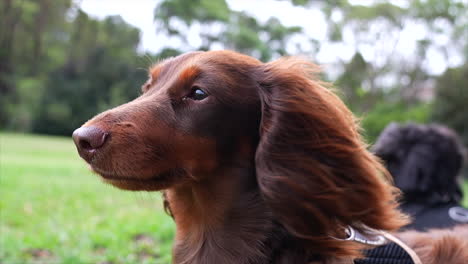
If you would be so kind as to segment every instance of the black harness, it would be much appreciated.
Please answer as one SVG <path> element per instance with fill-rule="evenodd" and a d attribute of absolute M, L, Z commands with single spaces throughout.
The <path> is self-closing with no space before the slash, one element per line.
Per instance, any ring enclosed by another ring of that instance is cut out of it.
<path fill-rule="evenodd" d="M 369 229 L 364 233 L 359 232 L 352 227 L 348 227 L 346 231 L 348 237 L 346 240 L 354 241 L 362 244 L 376 246 L 375 248 L 369 249 L 364 251 L 365 258 L 353 260 L 355 264 L 415 264 L 411 256 L 403 247 L 387 238 L 385 238 L 389 236 L 375 230 Z"/>
<path fill-rule="evenodd" d="M 411 224 L 405 227 L 405 229 L 415 229 L 420 231 L 424 231 L 430 228 L 445 228 L 452 227 L 459 224 L 468 224 L 468 209 L 461 206 L 456 202 L 434 202 L 432 203 L 420 201 L 422 202 L 403 203 L 401 207 L 404 212 L 412 216 L 414 220 Z"/>
<path fill-rule="evenodd" d="M 394 242 L 390 242 L 390 243 L 365 251 L 366 258 L 360 259 L 354 261 L 355 264 L 414 264 L 414 263 L 411 257 L 404 249 Z"/>

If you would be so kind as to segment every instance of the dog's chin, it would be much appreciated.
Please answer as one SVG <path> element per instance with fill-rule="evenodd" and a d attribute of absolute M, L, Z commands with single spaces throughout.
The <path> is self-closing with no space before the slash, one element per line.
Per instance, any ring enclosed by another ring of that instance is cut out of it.
<path fill-rule="evenodd" d="M 123 190 L 134 191 L 158 191 L 169 188 L 171 185 L 163 182 L 163 183 L 157 180 L 148 180 L 140 181 L 136 180 L 120 179 L 110 179 L 103 177 L 102 176 L 103 181 L 116 187 Z"/>
<path fill-rule="evenodd" d="M 127 176 L 117 175 L 113 173 L 104 172 L 91 166 L 92 171 L 100 175 L 102 180 L 106 183 L 110 184 L 120 189 L 132 191 L 158 191 L 170 188 L 172 186 L 178 182 L 180 182 L 183 177 L 179 170 L 172 170 L 155 175 L 150 177 L 144 178 L 133 176 Z"/>

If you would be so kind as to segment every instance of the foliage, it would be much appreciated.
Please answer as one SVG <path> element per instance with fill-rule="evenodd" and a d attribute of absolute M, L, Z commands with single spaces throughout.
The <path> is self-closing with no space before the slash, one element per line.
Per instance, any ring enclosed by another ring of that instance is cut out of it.
<path fill-rule="evenodd" d="M 196 25 L 201 25 L 200 36 L 202 40 L 201 46 L 192 48 L 198 50 L 208 50 L 217 45 L 227 49 L 230 49 L 251 55 L 265 61 L 269 60 L 273 57 L 281 56 L 286 54 L 286 44 L 289 39 L 296 34 L 303 32 L 300 27 L 289 27 L 285 26 L 276 18 L 271 18 L 264 23 L 260 23 L 256 18 L 246 13 L 230 10 L 225 0 L 213 0 L 215 1 L 201 0 L 194 1 L 188 0 L 165 0 L 155 8 L 155 21 L 161 25 L 160 30 L 180 39 L 188 45 L 186 37 L 186 33 Z"/>
<path fill-rule="evenodd" d="M 307 0 L 293 1 L 294 4 L 316 8 L 320 8 L 328 19 L 328 42 L 342 43 L 354 47 L 355 53 L 353 58 L 366 51 L 367 56 L 363 56 L 365 69 L 353 65 L 357 61 L 341 61 L 341 67 L 343 71 L 338 78 L 346 89 L 352 89 L 345 94 L 352 94 L 354 90 L 364 89 L 370 93 L 379 94 L 381 89 L 391 89 L 399 91 L 401 101 L 405 104 L 412 104 L 418 101 L 426 82 L 435 80 L 428 65 L 428 61 L 435 52 L 442 54 L 444 62 L 450 65 L 450 58 L 456 57 L 463 64 L 468 63 L 468 5 L 467 1 L 437 0 L 417 0 L 405 2 L 397 1 L 392 2 L 379 0 L 363 5 L 344 0 L 324 1 Z M 416 50 L 412 56 L 404 56 L 402 50 L 397 49 L 403 29 L 419 26 L 411 30 L 419 36 L 415 36 Z M 366 102 L 367 98 L 363 97 L 361 101 L 350 103 L 354 105 Z M 346 40 L 343 36 L 347 31 L 351 38 Z M 358 77 L 344 78 L 364 74 L 356 84 Z M 322 47 L 327 42 L 321 41 Z"/>
<path fill-rule="evenodd" d="M 117 264 L 146 263 L 170 263 L 174 225 L 172 219 L 163 211 L 161 196 L 157 193 L 142 193 L 124 192 L 101 182 L 97 176 L 92 174 L 78 156 L 70 138 L 6 134 L 0 133 L 1 150 L 0 155 L 1 164 L 0 169 L 1 180 L 0 191 L 3 197 L 0 201 L 1 219 L 0 259 L 2 263 L 113 263 Z"/>
<path fill-rule="evenodd" d="M 380 133 L 389 123 L 394 122 L 405 123 L 409 122 L 422 123 L 427 123 L 429 120 L 429 114 L 430 104 L 419 104 L 411 106 L 407 106 L 400 103 L 379 103 L 372 111 L 365 113 L 365 117 L 362 121 L 362 125 L 366 139 L 370 143 L 374 143 Z"/>
<path fill-rule="evenodd" d="M 159 33 L 180 40 L 181 46 L 166 46 L 157 54 L 141 54 L 136 50 L 140 40 L 140 32 L 116 16 L 100 20 L 92 19 L 71 0 L 5 0 L 0 3 L 0 128 L 4 129 L 68 135 L 79 125 L 98 112 L 134 98 L 146 76 L 145 68 L 155 60 L 176 55 L 186 51 L 226 48 L 236 50 L 266 61 L 291 53 L 289 49 L 295 37 L 311 40 L 311 50 L 300 50 L 312 57 L 336 44 L 352 47 L 353 53 L 349 60 L 341 60 L 327 66 L 334 73 L 327 75 L 341 91 L 343 98 L 353 111 L 364 118 L 364 124 L 370 130 L 369 135 L 373 138 L 383 126 L 383 120 L 407 120 L 416 110 L 418 121 L 427 120 L 426 116 L 431 112 L 434 120 L 441 121 L 466 134 L 467 128 L 463 123 L 465 112 L 462 99 L 468 81 L 450 69 L 442 78 L 435 76 L 428 67 L 428 60 L 435 51 L 444 55 L 445 64 L 456 58 L 459 64 L 466 65 L 468 58 L 468 5 L 465 1 L 435 0 L 417 0 L 406 3 L 391 2 L 380 0 L 364 5 L 346 0 L 290 0 L 291 4 L 312 10 L 320 10 L 327 24 L 325 39 L 318 39 L 314 36 L 306 36 L 304 28 L 284 25 L 279 18 L 274 17 L 261 21 L 249 13 L 232 10 L 226 0 L 163 0 L 155 7 L 154 17 Z M 414 54 L 405 57 L 397 47 L 402 30 L 416 25 L 421 35 L 417 40 Z M 422 96 L 435 82 L 438 86 L 434 104 L 427 103 Z M 187 37 L 190 33 L 197 32 L 201 41 L 197 44 L 191 43 Z M 454 96 L 459 100 L 452 106 L 446 98 Z M 442 82 L 454 84 L 451 79 L 457 79 L 457 85 L 448 86 Z M 456 107 L 458 114 L 453 114 Z"/>
<path fill-rule="evenodd" d="M 130 26 L 119 17 L 109 17 L 101 21 L 93 19 L 76 7 L 72 7 L 70 1 L 63 0 L 52 3 L 48 0 L 35 1 L 25 0 L 20 3 L 16 1 L 0 2 L 0 10 L 8 15 L 3 24 L 11 23 L 18 30 L 2 31 L 2 39 L 0 78 L 1 96 L 0 115 L 1 127 L 14 130 L 29 131 L 52 134 L 65 134 L 70 135 L 73 130 L 96 113 L 134 98 L 138 95 L 139 87 L 147 77 L 144 69 L 149 63 L 146 58 L 136 52 L 140 39 L 138 30 Z M 11 12 L 21 14 L 19 17 L 12 17 Z M 73 13 L 72 19 L 66 16 L 67 13 Z M 33 42 L 27 41 L 29 36 L 33 36 Z M 42 21 L 42 16 L 47 16 L 46 21 Z"/>
<path fill-rule="evenodd" d="M 75 47 L 66 62 L 51 73 L 46 84 L 47 90 L 47 96 L 43 96 L 40 102 L 41 107 L 36 113 L 33 125 L 33 131 L 41 133 L 57 134 L 69 134 L 90 117 L 99 112 L 123 103 L 136 97 L 139 91 L 138 83 L 142 84 L 146 77 L 146 71 L 137 68 L 139 58 L 135 52 L 136 47 L 139 41 L 139 32 L 135 29 L 130 27 L 119 17 L 109 17 L 99 22 L 91 19 L 84 13 L 80 11 L 71 28 L 75 29 L 71 35 L 71 42 Z"/>
<path fill-rule="evenodd" d="M 441 76 L 437 79 L 436 88 L 436 95 L 432 115 L 433 120 L 440 123 L 445 124 L 459 132 L 465 144 L 468 144 L 468 65 L 464 65 L 463 67 L 449 69 Z"/>
<path fill-rule="evenodd" d="M 226 22 L 229 20 L 230 10 L 225 0 L 199 0 L 195 1 L 179 0 L 163 1 L 155 11 L 155 16 L 161 19 L 164 24 L 166 29 L 173 33 L 180 32 L 170 24 L 170 19 L 176 16 L 180 19 L 187 25 L 189 25 L 195 21 L 202 23 L 210 23 L 218 21 L 222 21 Z"/>
<path fill-rule="evenodd" d="M 28 109 L 28 105 L 21 101 L 25 91 L 16 92 L 17 82 L 21 82 L 23 78 L 29 78 L 27 86 L 34 87 L 33 80 L 37 80 L 38 84 L 43 82 L 42 77 L 39 76 L 41 72 L 46 71 L 52 67 L 56 61 L 60 61 L 60 54 L 51 53 L 52 57 L 45 53 L 45 47 L 55 48 L 61 53 L 63 53 L 61 45 L 62 41 L 52 36 L 59 36 L 63 30 L 66 11 L 70 6 L 70 0 L 62 0 L 54 1 L 48 0 L 28 1 L 6 0 L 0 2 L 0 105 L 0 125 L 3 126 L 9 122 L 8 113 L 5 108 L 11 108 L 13 104 L 20 104 L 22 122 L 32 117 L 23 117 L 30 114 L 35 108 Z M 39 97 L 40 89 L 32 89 L 30 98 Z M 20 128 L 25 129 L 24 124 L 20 124 Z"/>
<path fill-rule="evenodd" d="M 323 1 L 291 0 L 293 4 L 321 10 L 328 19 L 328 43 L 343 43 L 354 47 L 355 51 L 352 59 L 335 66 L 342 70 L 335 79 L 345 101 L 357 114 L 365 117 L 364 123 L 371 141 L 391 121 L 404 121 L 413 119 L 418 122 L 427 122 L 432 105 L 424 102 L 421 95 L 434 78 L 426 65 L 431 51 L 435 49 L 445 55 L 445 60 L 449 61 L 449 54 L 457 54 L 466 64 L 468 51 L 467 33 L 468 21 L 468 7 L 465 3 L 446 0 L 440 1 L 430 1 L 417 0 L 405 5 L 400 5 L 386 1 L 377 1 L 368 5 L 352 4 L 347 0 Z M 194 49 L 208 49 L 219 46 L 240 51 L 264 60 L 287 54 L 286 43 L 295 34 L 302 34 L 302 28 L 284 27 L 277 18 L 272 18 L 263 25 L 253 17 L 245 13 L 231 11 L 224 0 L 217 0 L 209 7 L 205 6 L 205 1 L 165 0 L 155 10 L 155 20 L 165 25 L 161 28 L 173 36 L 184 38 L 193 25 L 200 24 L 203 28 L 201 35 L 203 40 L 201 46 Z M 401 55 L 395 48 L 399 41 L 399 33 L 413 23 L 423 24 L 424 37 L 417 42 L 415 56 L 407 57 Z M 366 45 L 374 48 L 374 61 L 363 55 L 363 51 Z M 436 39 L 443 33 L 451 39 L 448 45 L 439 45 Z M 353 42 L 346 42 L 342 35 L 349 30 L 354 37 Z M 318 51 L 327 43 L 314 41 L 319 44 Z M 374 43 L 382 43 L 379 47 Z"/>
<path fill-rule="evenodd" d="M 358 51 L 353 57 L 349 63 L 345 65 L 345 69 L 343 73 L 336 82 L 336 84 L 342 91 L 344 95 L 344 99 L 347 103 L 349 107 L 355 111 L 362 111 L 366 110 L 363 102 L 369 102 L 370 98 L 369 97 L 374 95 L 364 90 L 362 86 L 368 76 L 367 72 L 371 66 L 365 61 L 362 55 Z"/>

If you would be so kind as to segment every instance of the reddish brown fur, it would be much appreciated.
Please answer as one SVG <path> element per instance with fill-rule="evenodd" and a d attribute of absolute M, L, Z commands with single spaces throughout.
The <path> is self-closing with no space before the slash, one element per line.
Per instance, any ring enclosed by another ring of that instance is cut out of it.
<path fill-rule="evenodd" d="M 157 80 L 159 75 L 161 74 L 162 67 L 158 65 L 156 65 L 152 67 L 151 68 L 149 71 L 149 75 L 153 80 Z"/>
<path fill-rule="evenodd" d="M 282 59 L 266 65 L 266 74 L 261 92 L 264 97 L 262 134 L 258 148 L 256 163 L 260 187 L 267 201 L 287 229 L 312 247 L 319 247 L 324 252 L 333 251 L 333 255 L 344 256 L 352 255 L 356 248 L 355 243 L 339 243 L 329 235 L 340 236 L 336 232 L 338 226 L 354 225 L 358 230 L 363 224 L 377 229 L 395 230 L 405 223 L 405 219 L 396 209 L 395 195 L 397 191 L 384 180 L 389 177 L 386 171 L 366 149 L 359 136 L 353 116 L 337 96 L 313 79 L 316 68 L 309 63 L 295 59 Z M 303 218 L 294 217 L 299 213 Z"/>
<path fill-rule="evenodd" d="M 407 231 L 398 235 L 400 239 L 407 243 L 418 255 L 422 259 L 424 264 L 438 264 L 442 263 L 459 264 L 466 264 L 468 261 L 468 225 L 455 226 L 453 229 L 435 229 L 428 232 Z"/>
<path fill-rule="evenodd" d="M 150 79 L 143 87 L 144 94 L 131 102 L 103 113 L 90 120 L 84 126 L 95 126 L 109 133 L 110 137 L 90 162 L 92 168 L 103 176 L 104 180 L 122 189 L 137 190 L 165 190 L 166 204 L 177 225 L 174 249 L 174 263 L 284 263 L 333 262 L 360 256 L 361 245 L 333 238 L 344 236 L 344 227 L 352 226 L 360 230 L 364 227 L 393 231 L 407 223 L 407 218 L 396 209 L 397 190 L 389 184 L 388 172 L 367 150 L 361 139 L 353 116 L 339 98 L 313 76 L 318 71 L 313 64 L 294 58 L 287 58 L 264 64 L 253 58 L 229 51 L 191 53 L 164 61 L 150 70 Z M 185 97 L 196 88 L 202 88 L 209 96 L 203 100 L 195 101 Z"/>

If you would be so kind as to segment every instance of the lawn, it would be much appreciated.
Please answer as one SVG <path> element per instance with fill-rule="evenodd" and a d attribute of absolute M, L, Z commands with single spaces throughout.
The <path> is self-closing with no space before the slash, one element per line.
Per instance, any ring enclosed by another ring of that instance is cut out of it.
<path fill-rule="evenodd" d="M 77 154 L 70 138 L 1 133 L 0 141 L 0 264 L 52 263 L 69 264 L 90 263 L 112 264 L 123 263 L 170 263 L 170 255 L 174 226 L 172 219 L 164 213 L 159 193 L 135 192 L 125 192 L 102 183 L 97 176 L 92 174 Z M 465 197 L 465 205 L 468 205 L 468 197 Z M 468 190 L 465 183 L 465 194 Z"/>
<path fill-rule="evenodd" d="M 131 263 L 169 263 L 174 226 L 172 219 L 164 213 L 159 193 L 137 192 L 122 191 L 101 182 L 99 178 L 88 170 L 85 162 L 80 159 L 70 138 L 1 133 L 0 141 L 0 264 L 53 263 L 100 263 L 104 264 Z"/>

